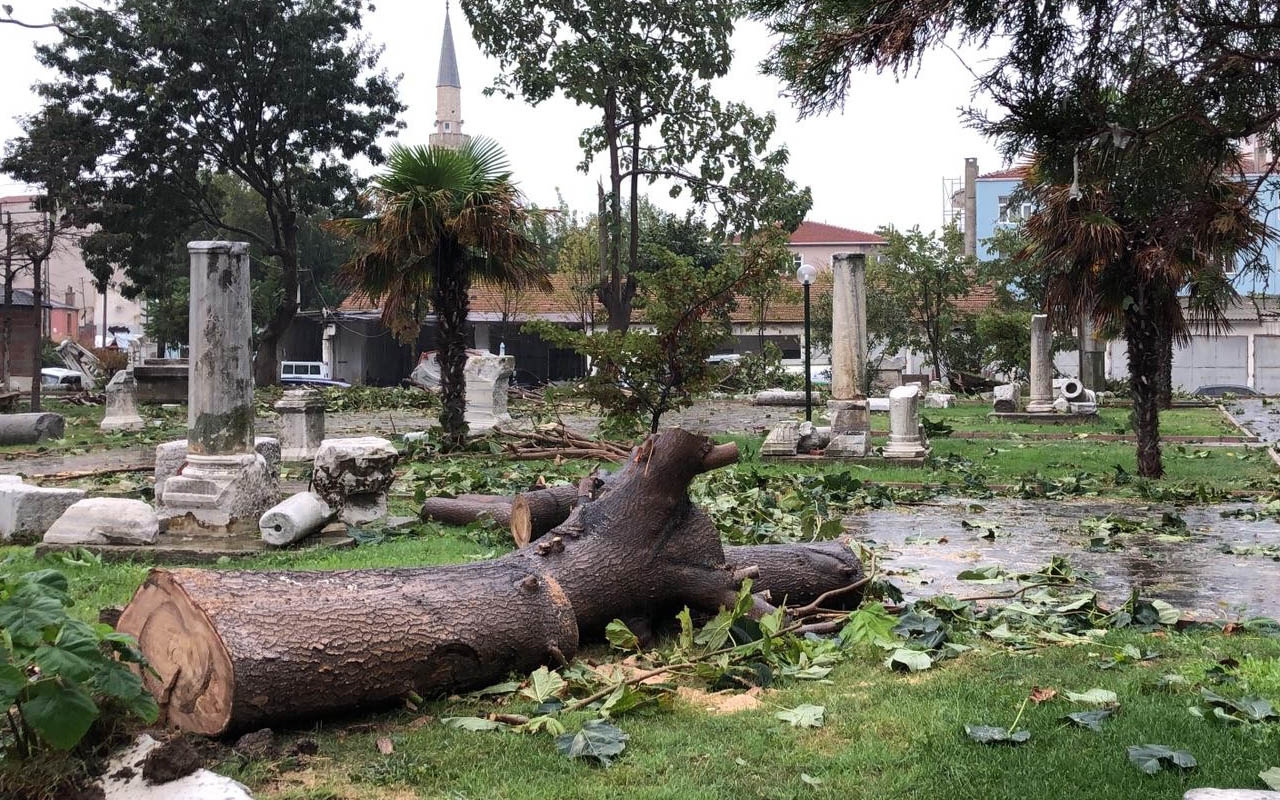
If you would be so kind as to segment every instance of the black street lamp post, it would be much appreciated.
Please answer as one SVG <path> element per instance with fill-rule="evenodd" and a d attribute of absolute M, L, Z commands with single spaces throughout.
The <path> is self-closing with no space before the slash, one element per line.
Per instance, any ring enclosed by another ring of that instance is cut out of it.
<path fill-rule="evenodd" d="M 811 341 L 810 337 L 811 323 L 811 314 L 810 291 L 812 282 L 816 276 L 817 270 L 811 265 L 802 263 L 796 270 L 796 277 L 803 287 L 804 317 L 804 364 L 805 396 L 805 415 L 806 421 L 812 421 L 812 384 L 811 361 Z"/>

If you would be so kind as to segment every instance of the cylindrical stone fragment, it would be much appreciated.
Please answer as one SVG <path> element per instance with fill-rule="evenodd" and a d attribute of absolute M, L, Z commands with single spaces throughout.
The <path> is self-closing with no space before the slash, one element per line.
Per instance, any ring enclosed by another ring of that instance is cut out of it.
<path fill-rule="evenodd" d="M 248 243 L 219 241 L 189 241 L 191 308 L 189 322 L 190 362 L 188 436 L 190 454 L 204 456 L 249 454 L 254 452 L 253 362 Z"/>
<path fill-rule="evenodd" d="M 1027 412 L 1053 412 L 1053 379 L 1052 334 L 1048 321 L 1048 316 L 1044 314 L 1036 314 L 1031 317 L 1030 336 L 1031 345 L 1030 354 L 1030 394 L 1027 408 Z"/>
<path fill-rule="evenodd" d="M 313 492 L 303 492 L 292 496 L 266 511 L 260 519 L 260 530 L 262 539 L 267 543 L 274 546 L 283 546 L 296 542 L 321 530 L 333 518 L 334 513 L 328 504 Z"/>
<path fill-rule="evenodd" d="M 0 445 L 33 444 L 49 439 L 63 439 L 65 427 L 65 420 L 61 415 L 53 413 L 19 413 L 17 414 L 0 414 Z"/>
<path fill-rule="evenodd" d="M 863 398 L 867 352 L 866 296 L 865 283 L 865 255 L 853 253 L 835 253 L 833 260 L 833 319 L 831 352 L 832 374 L 831 393 L 833 398 L 839 400 Z"/>

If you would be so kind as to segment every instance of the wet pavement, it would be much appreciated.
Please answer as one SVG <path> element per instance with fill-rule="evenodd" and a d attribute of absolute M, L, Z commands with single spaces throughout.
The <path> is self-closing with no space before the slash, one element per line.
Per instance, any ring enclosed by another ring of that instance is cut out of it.
<path fill-rule="evenodd" d="M 1280 402 L 1258 398 L 1242 398 L 1224 403 L 1224 408 L 1241 424 L 1257 435 L 1265 442 L 1274 444 L 1280 441 Z"/>
<path fill-rule="evenodd" d="M 1065 556 L 1075 570 L 1093 574 L 1089 587 L 1100 592 L 1110 607 L 1123 603 L 1134 587 L 1148 598 L 1168 600 L 1186 616 L 1208 620 L 1254 616 L 1280 617 L 1280 526 L 1275 520 L 1254 521 L 1224 517 L 1221 512 L 1246 507 L 1240 504 L 1179 508 L 1170 506 L 1094 500 L 1074 502 L 1005 499 L 945 499 L 926 505 L 900 506 L 847 517 L 846 528 L 859 539 L 875 546 L 881 557 L 880 566 L 908 596 L 951 594 L 959 597 L 998 594 L 1019 587 L 1013 582 L 989 584 L 957 580 L 958 572 L 996 564 L 1011 574 L 1039 571 L 1056 555 Z M 1176 513 L 1188 524 L 1184 536 L 1170 536 L 1166 530 L 1143 531 L 1113 536 L 1115 550 L 1089 552 L 1091 534 L 1080 529 L 1080 521 L 1110 514 L 1158 522 L 1164 511 Z M 993 523 L 998 526 L 994 539 L 980 538 L 984 531 L 963 528 L 961 521 Z"/>

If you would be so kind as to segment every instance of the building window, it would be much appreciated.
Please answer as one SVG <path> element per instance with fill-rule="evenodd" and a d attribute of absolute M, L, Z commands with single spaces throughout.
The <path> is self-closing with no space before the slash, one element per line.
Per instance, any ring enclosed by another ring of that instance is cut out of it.
<path fill-rule="evenodd" d="M 793 257 L 793 265 L 795 269 L 799 269 L 799 268 L 803 263 L 803 256 L 800 254 L 795 254 Z"/>
<path fill-rule="evenodd" d="M 444 125 L 444 129 L 446 132 L 450 130 L 450 123 L 445 121 Z"/>
<path fill-rule="evenodd" d="M 1034 209 L 1030 202 L 1016 202 L 1012 196 L 1006 195 L 997 197 L 999 212 L 998 222 L 1009 224 L 1020 224 L 1030 216 Z"/>

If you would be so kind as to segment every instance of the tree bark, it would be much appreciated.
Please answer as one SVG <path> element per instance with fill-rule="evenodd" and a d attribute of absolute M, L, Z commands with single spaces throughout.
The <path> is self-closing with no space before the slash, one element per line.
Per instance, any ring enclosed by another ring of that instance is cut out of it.
<path fill-rule="evenodd" d="M 469 276 L 452 251 L 439 252 L 433 291 L 433 307 L 437 317 L 438 342 L 441 377 L 440 393 L 442 404 L 440 420 L 444 435 L 443 442 L 446 449 L 458 449 L 464 446 L 468 432 L 465 415 L 466 320 L 469 308 Z"/>
<path fill-rule="evenodd" d="M 455 525 L 466 525 L 482 518 L 493 519 L 496 524 L 509 527 L 512 510 L 512 498 L 499 496 L 483 495 L 460 495 L 452 498 L 440 497 L 427 498 L 422 505 L 420 515 L 423 520 L 440 522 Z"/>
<path fill-rule="evenodd" d="M 156 673 L 143 675 L 172 725 L 209 735 L 389 702 L 411 691 L 428 696 L 480 687 L 510 673 L 574 657 L 580 636 L 595 636 L 614 618 L 647 618 L 683 605 L 707 614 L 734 602 L 751 564 L 727 559 L 713 522 L 690 502 L 686 488 L 695 475 L 736 461 L 736 444 L 713 445 L 708 439 L 671 428 L 643 444 L 597 500 L 576 506 L 568 518 L 541 541 L 492 561 L 447 567 L 320 572 L 246 572 L 154 569 L 120 618 L 118 629 L 133 635 Z M 802 580 L 806 561 L 783 559 L 790 581 Z M 766 560 L 770 553 L 748 548 L 732 552 L 739 558 Z M 828 563 L 820 549 L 802 557 L 812 564 Z M 757 597 L 753 615 L 765 614 L 774 607 Z"/>
<path fill-rule="evenodd" d="M 1173 332 L 1163 325 L 1160 328 L 1160 359 L 1159 384 L 1159 409 L 1168 410 L 1172 408 L 1172 397 L 1173 393 L 1172 380 L 1172 369 L 1174 342 Z"/>
<path fill-rule="evenodd" d="M 117 628 L 136 637 L 157 675 L 143 672 L 144 683 L 161 704 L 163 718 L 182 729 L 206 735 L 256 728 L 265 724 L 387 704 L 411 692 L 434 695 L 487 685 L 515 671 L 525 671 L 576 652 L 578 633 L 572 607 L 552 577 L 534 563 L 502 560 L 447 567 L 321 572 L 237 572 L 188 569 L 154 569 L 121 616 Z"/>
<path fill-rule="evenodd" d="M 1159 406 L 1160 398 L 1159 383 L 1163 346 L 1160 328 L 1154 316 L 1156 310 L 1148 307 L 1150 292 L 1139 292 L 1139 296 L 1125 313 L 1125 332 L 1127 344 L 1135 431 L 1137 438 L 1137 472 L 1141 477 L 1162 478 L 1163 470 L 1159 434 Z"/>

